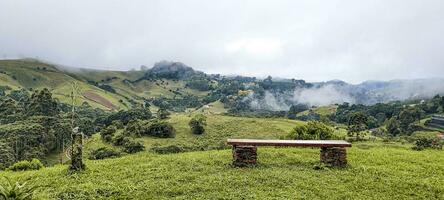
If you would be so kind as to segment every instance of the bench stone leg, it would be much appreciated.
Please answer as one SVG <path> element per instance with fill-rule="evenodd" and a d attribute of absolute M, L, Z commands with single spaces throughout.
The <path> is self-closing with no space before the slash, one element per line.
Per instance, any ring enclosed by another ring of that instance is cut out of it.
<path fill-rule="evenodd" d="M 346 149 L 342 147 L 332 147 L 326 148 L 328 147 L 322 147 L 320 153 L 320 159 L 322 163 L 333 166 L 334 167 L 345 167 L 347 164 L 347 160 Z"/>
<path fill-rule="evenodd" d="M 239 167 L 243 167 L 251 165 L 255 165 L 257 161 L 257 147 L 255 146 L 233 146 L 232 150 L 233 158 L 233 165 Z"/>

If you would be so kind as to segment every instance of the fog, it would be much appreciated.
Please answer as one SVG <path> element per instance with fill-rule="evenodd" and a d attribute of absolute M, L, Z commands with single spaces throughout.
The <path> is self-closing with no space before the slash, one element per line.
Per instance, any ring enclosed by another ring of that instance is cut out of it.
<path fill-rule="evenodd" d="M 377 103 L 385 103 L 393 101 L 412 100 L 418 100 L 431 98 L 437 94 L 444 95 L 444 79 L 414 79 L 412 80 L 395 80 L 383 82 L 381 81 L 372 81 L 359 84 L 335 83 L 324 83 L 316 84 L 310 88 L 298 88 L 293 91 L 283 92 L 276 92 L 266 91 L 263 97 L 251 94 L 243 99 L 250 102 L 250 107 L 254 109 L 258 109 L 278 111 L 287 110 L 294 104 L 304 104 L 310 106 L 325 106 L 335 104 L 340 104 L 347 102 L 351 104 L 362 104 L 369 105 Z"/>
<path fill-rule="evenodd" d="M 367 80 L 384 80 L 441 77 L 444 72 L 444 58 L 441 53 L 444 46 L 444 11 L 444 1 L 440 0 L 419 1 L 415 0 L 366 0 L 362 1 L 346 0 L 323 1 L 319 0 L 280 0 L 276 1 L 242 0 L 209 1 L 203 0 L 141 0 L 125 1 L 103 0 L 88 1 L 84 0 L 72 1 L 46 0 L 1 0 L 0 5 L 0 58 L 29 57 L 38 58 L 69 66 L 116 70 L 129 70 L 143 65 L 151 66 L 160 60 L 179 61 L 203 72 L 263 77 L 267 76 L 303 79 L 309 81 L 324 81 L 338 78 L 355 84 Z"/>

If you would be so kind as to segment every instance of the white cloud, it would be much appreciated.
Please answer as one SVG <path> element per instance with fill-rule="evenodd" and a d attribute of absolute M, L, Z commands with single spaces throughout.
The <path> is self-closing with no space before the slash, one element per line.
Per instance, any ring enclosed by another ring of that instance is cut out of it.
<path fill-rule="evenodd" d="M 249 39 L 244 39 L 236 40 L 227 44 L 226 44 L 225 48 L 228 53 L 245 53 L 252 56 L 272 56 L 277 54 L 282 51 L 282 43 L 281 41 L 277 39 L 263 38 L 247 38 Z"/>
<path fill-rule="evenodd" d="M 444 11 L 444 0 L 389 0 L 333 0 L 329 1 L 315 0 L 281 0 L 277 1 L 239 0 L 210 1 L 204 0 L 144 0 L 122 1 L 99 0 L 91 1 L 84 0 L 72 1 L 46 0 L 0 0 L 0 56 L 13 57 L 19 55 L 38 57 L 55 62 L 72 66 L 87 67 L 91 66 L 112 69 L 129 69 L 143 65 L 151 65 L 161 60 L 174 60 L 183 62 L 200 70 L 215 73 L 261 76 L 267 75 L 306 79 L 310 81 L 319 81 L 331 79 L 340 79 L 355 82 L 371 79 L 422 78 L 444 75 L 444 58 L 441 54 L 444 44 Z"/>

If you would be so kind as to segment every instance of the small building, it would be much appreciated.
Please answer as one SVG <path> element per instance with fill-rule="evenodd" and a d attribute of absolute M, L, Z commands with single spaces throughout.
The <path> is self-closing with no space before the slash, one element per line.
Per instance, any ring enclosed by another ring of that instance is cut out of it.
<path fill-rule="evenodd" d="M 433 115 L 429 123 L 428 122 L 428 126 L 444 129 L 444 116 L 442 115 Z"/>

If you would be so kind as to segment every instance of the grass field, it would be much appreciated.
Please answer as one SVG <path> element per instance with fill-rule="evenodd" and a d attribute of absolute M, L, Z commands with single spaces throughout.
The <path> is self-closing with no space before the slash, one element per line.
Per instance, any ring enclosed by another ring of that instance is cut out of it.
<path fill-rule="evenodd" d="M 312 111 L 322 116 L 326 116 L 332 114 L 336 112 L 337 106 L 333 105 L 331 106 L 322 106 L 314 108 L 312 108 L 309 110 L 304 111 L 297 114 L 297 116 L 301 116 L 309 114 L 310 111 Z"/>
<path fill-rule="evenodd" d="M 296 126 L 306 122 L 284 119 L 272 119 L 250 118 L 237 117 L 207 114 L 207 124 L 205 134 L 201 135 L 195 135 L 191 133 L 188 123 L 193 114 L 172 114 L 168 120 L 176 130 L 176 134 L 175 138 L 163 138 L 147 137 L 135 138 L 144 144 L 147 150 L 149 150 L 154 147 L 161 147 L 176 146 L 180 148 L 184 151 L 197 151 L 230 148 L 225 144 L 226 138 L 248 138 L 271 139 L 277 139 L 287 134 Z M 109 146 L 101 141 L 99 134 L 94 134 L 85 145 L 87 155 L 91 150 L 105 146 Z M 340 129 L 337 133 L 342 134 Z M 118 133 L 124 131 L 119 129 Z"/>
<path fill-rule="evenodd" d="M 328 169 L 314 170 L 313 166 L 319 163 L 319 149 L 283 148 L 258 148 L 259 159 L 257 167 L 245 168 L 236 168 L 231 166 L 231 150 L 219 150 L 162 155 L 146 152 L 131 155 L 120 158 L 86 162 L 88 169 L 84 172 L 72 175 L 67 174 L 67 166 L 60 165 L 36 171 L 20 172 L 1 172 L 0 176 L 5 176 L 18 181 L 27 181 L 29 185 L 40 187 L 34 192 L 37 199 L 444 199 L 444 171 L 442 167 L 444 163 L 443 151 L 429 150 L 420 152 L 411 150 L 408 145 L 395 144 L 371 143 L 356 143 L 348 152 L 349 167 L 342 169 Z"/>

